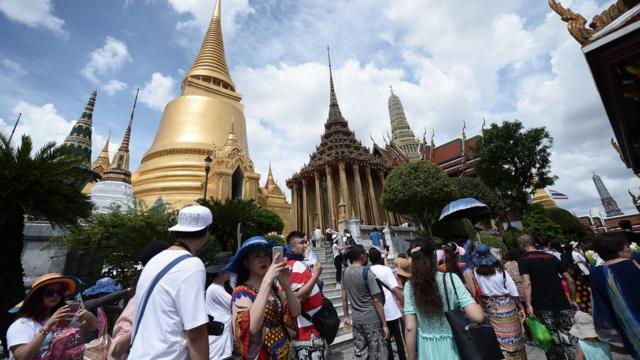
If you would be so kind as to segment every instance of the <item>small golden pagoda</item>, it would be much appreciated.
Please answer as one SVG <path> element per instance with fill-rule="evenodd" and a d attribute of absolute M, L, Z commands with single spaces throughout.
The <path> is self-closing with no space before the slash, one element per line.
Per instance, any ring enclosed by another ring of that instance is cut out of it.
<path fill-rule="evenodd" d="M 108 137 L 100 153 L 96 159 L 92 164 L 91 169 L 98 174 L 102 176 L 103 173 L 108 169 L 110 165 L 109 156 L 109 150 L 108 150 L 110 142 L 111 133 L 110 131 Z"/>
<path fill-rule="evenodd" d="M 292 210 L 292 205 L 286 201 L 286 196 L 273 177 L 271 167 L 271 163 L 269 163 L 269 168 L 266 182 L 264 187 L 259 188 L 259 192 L 256 200 L 258 204 L 267 208 L 275 212 L 282 220 L 284 224 L 283 234 L 287 234 L 293 230 L 291 222 Z"/>
<path fill-rule="evenodd" d="M 204 158 L 209 154 L 213 159 L 208 180 L 208 195 L 218 199 L 236 198 L 257 199 L 260 175 L 256 173 L 248 152 L 245 118 L 243 112 L 242 96 L 237 93 L 226 62 L 221 23 L 221 0 L 218 0 L 208 29 L 197 57 L 181 83 L 181 95 L 167 104 L 152 145 L 143 157 L 141 164 L 131 179 L 136 198 L 144 200 L 146 204 L 152 204 L 158 197 L 175 207 L 181 207 L 202 197 L 205 179 Z"/>
<path fill-rule="evenodd" d="M 553 199 L 547 192 L 546 190 L 542 188 L 543 189 L 536 189 L 533 196 L 533 203 L 542 205 L 545 208 L 553 208 L 557 207 L 557 205 Z"/>

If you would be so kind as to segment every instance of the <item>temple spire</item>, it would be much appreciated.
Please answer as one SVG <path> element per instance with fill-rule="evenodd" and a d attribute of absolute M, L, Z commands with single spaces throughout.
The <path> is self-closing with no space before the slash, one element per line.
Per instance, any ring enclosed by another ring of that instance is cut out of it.
<path fill-rule="evenodd" d="M 111 132 L 110 131 L 108 137 L 100 153 L 96 159 L 93 163 L 91 169 L 97 173 L 102 175 L 104 171 L 108 169 L 110 165 L 110 161 L 109 152 L 108 148 L 110 143 Z"/>
<path fill-rule="evenodd" d="M 195 60 L 182 83 L 183 91 L 188 79 L 195 79 L 211 85 L 223 88 L 235 92 L 235 86 L 231 78 L 226 60 L 222 30 L 221 17 L 221 0 L 217 0 L 214 12 L 204 39 L 199 52 Z"/>
<path fill-rule="evenodd" d="M 73 155 L 83 159 L 85 168 L 89 168 L 91 164 L 91 148 L 92 144 L 91 140 L 92 134 L 92 120 L 93 112 L 98 91 L 94 90 L 91 95 L 81 116 L 76 122 L 63 143 L 72 149 Z"/>
<path fill-rule="evenodd" d="M 139 93 L 139 89 L 137 89 L 136 95 L 134 101 L 130 118 L 127 129 L 126 130 L 124 135 L 123 140 L 118 151 L 124 151 L 128 152 L 129 150 L 129 146 L 130 138 L 132 123 L 134 115 L 137 102 L 138 95 Z"/>
<path fill-rule="evenodd" d="M 594 172 L 593 173 L 592 179 L 595 185 L 606 213 L 607 217 L 622 215 L 624 214 L 619 208 L 616 202 L 610 194 L 599 175 Z"/>
<path fill-rule="evenodd" d="M 327 47 L 328 61 L 330 80 L 330 106 L 329 113 L 328 122 L 339 121 L 345 121 L 342 116 L 337 100 L 332 74 L 332 70 L 330 54 L 330 49 L 331 48 Z"/>

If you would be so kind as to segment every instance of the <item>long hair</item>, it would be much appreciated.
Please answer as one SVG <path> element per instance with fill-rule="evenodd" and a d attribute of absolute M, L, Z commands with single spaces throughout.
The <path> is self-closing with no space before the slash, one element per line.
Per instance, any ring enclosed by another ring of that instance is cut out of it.
<path fill-rule="evenodd" d="M 17 315 L 18 318 L 28 318 L 36 321 L 41 322 L 45 320 L 52 314 L 64 305 L 64 297 L 60 297 L 60 302 L 50 310 L 45 307 L 43 303 L 44 298 L 43 294 L 45 286 L 41 288 L 36 290 L 23 305 Z"/>
<path fill-rule="evenodd" d="M 457 245 L 451 242 L 444 245 L 443 248 L 445 255 L 445 262 L 446 272 L 459 273 L 458 261 L 459 263 L 459 256 L 457 252 Z"/>
<path fill-rule="evenodd" d="M 412 260 L 412 273 L 411 284 L 416 305 L 419 310 L 426 314 L 438 314 L 443 312 L 442 306 L 442 302 L 438 288 L 436 278 L 437 265 L 434 253 L 435 251 L 435 245 L 431 239 L 419 240 L 413 243 L 410 252 Z"/>
<path fill-rule="evenodd" d="M 240 260 L 239 265 L 238 271 L 236 279 L 236 286 L 242 285 L 246 285 L 246 283 L 249 279 L 250 275 L 250 271 L 249 270 L 244 264 L 244 260 L 249 253 L 248 251 Z M 276 294 L 278 293 L 277 287 L 274 282 L 273 284 L 272 282 L 271 287 L 272 291 Z"/>

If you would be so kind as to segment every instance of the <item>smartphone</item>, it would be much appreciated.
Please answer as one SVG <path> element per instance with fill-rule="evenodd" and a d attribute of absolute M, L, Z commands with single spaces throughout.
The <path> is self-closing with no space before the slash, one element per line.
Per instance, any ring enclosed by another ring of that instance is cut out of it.
<path fill-rule="evenodd" d="M 71 325 L 72 322 L 77 319 L 77 314 L 79 311 L 81 307 L 81 303 L 77 301 L 73 300 L 68 300 L 64 302 L 68 305 L 70 309 L 70 315 L 67 317 L 59 321 L 57 325 L 58 328 L 65 328 Z"/>
<path fill-rule="evenodd" d="M 284 261 L 284 251 L 283 246 L 275 246 L 274 248 L 273 246 L 272 255 L 274 260 L 279 253 L 281 261 Z"/>

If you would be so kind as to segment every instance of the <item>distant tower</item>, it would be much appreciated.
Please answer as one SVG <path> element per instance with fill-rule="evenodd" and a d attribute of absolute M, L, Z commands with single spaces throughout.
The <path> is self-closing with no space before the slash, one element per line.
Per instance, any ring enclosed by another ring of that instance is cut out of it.
<path fill-rule="evenodd" d="M 606 213 L 607 217 L 622 215 L 624 214 L 619 208 L 616 202 L 612 197 L 605 186 L 601 178 L 594 172 L 592 178 L 600 197 L 601 201 Z"/>
<path fill-rule="evenodd" d="M 92 145 L 91 141 L 92 131 L 92 117 L 96 99 L 97 91 L 94 90 L 91 95 L 88 101 L 84 111 L 79 119 L 77 120 L 69 134 L 64 141 L 64 145 L 71 147 L 73 154 L 77 156 L 83 160 L 83 166 L 90 169 L 91 161 L 91 149 Z"/>
<path fill-rule="evenodd" d="M 419 149 L 420 144 L 418 139 L 414 135 L 406 118 L 401 101 L 393 92 L 393 90 L 390 86 L 391 93 L 388 102 L 388 106 L 392 132 L 392 142 L 403 150 L 410 160 L 419 160 L 421 156 Z"/>

